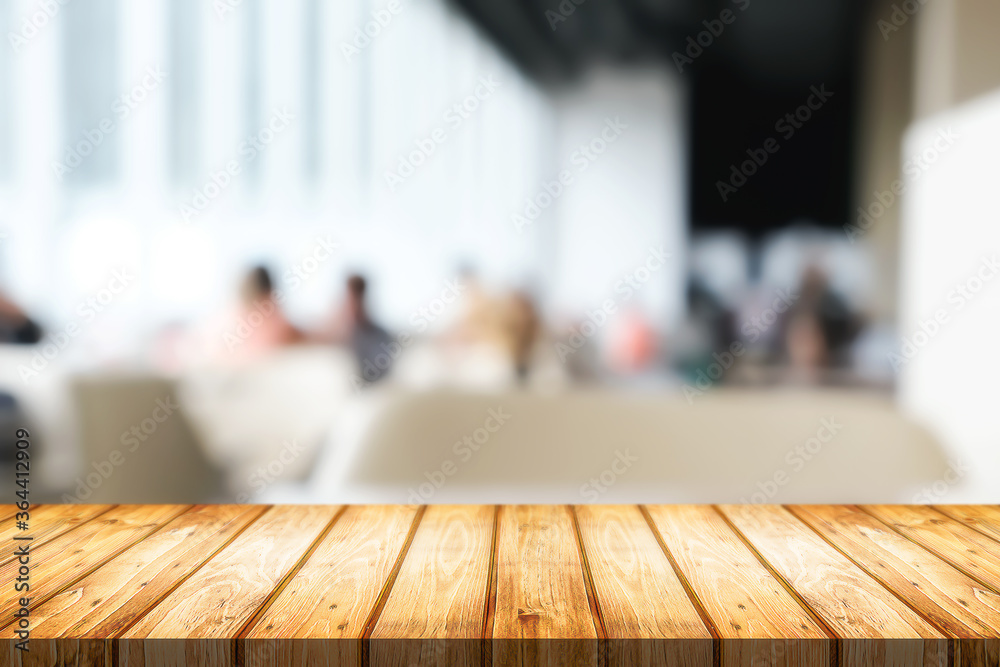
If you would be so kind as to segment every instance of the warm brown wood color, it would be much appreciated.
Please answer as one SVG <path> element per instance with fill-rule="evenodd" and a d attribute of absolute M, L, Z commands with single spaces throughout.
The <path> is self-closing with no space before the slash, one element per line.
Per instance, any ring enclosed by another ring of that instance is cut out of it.
<path fill-rule="evenodd" d="M 584 569 L 578 546 L 571 507 L 563 506 L 507 506 L 500 509 L 497 539 L 495 608 L 492 627 L 494 662 L 505 665 L 597 665 L 598 653 L 597 632 L 593 616 L 579 612 L 589 608 Z"/>
<path fill-rule="evenodd" d="M 394 506 L 49 506 L 33 508 L 29 531 L 19 531 L 7 506 L 0 506 L 0 535 L 7 541 L 0 557 L 0 667 L 287 665 L 682 665 L 690 667 L 761 665 L 1000 667 L 1000 508 L 975 506 Z M 14 551 L 30 535 L 30 652 L 17 651 L 21 592 L 13 589 L 22 565 Z"/>
<path fill-rule="evenodd" d="M 662 665 L 682 664 L 686 660 L 692 665 L 712 665 L 712 635 L 690 599 L 639 508 L 630 506 L 579 506 L 577 510 L 581 540 L 588 565 L 598 609 L 608 643 L 608 658 L 611 665 L 653 664 Z M 655 640 L 643 642 L 628 642 L 632 639 Z"/>
<path fill-rule="evenodd" d="M 834 643 L 825 630 L 757 559 L 752 552 L 733 532 L 713 506 L 684 506 L 649 506 L 648 511 L 665 544 L 702 606 L 713 620 L 721 639 L 723 665 L 753 665 L 763 661 L 776 665 L 828 665 Z M 736 641 L 746 639 L 761 640 L 756 642 Z"/>
<path fill-rule="evenodd" d="M 719 508 L 767 563 L 837 636 L 843 638 L 839 645 L 843 662 L 867 664 L 874 660 L 884 660 L 892 664 L 936 664 L 939 658 L 948 656 L 946 642 L 923 641 L 945 636 L 885 588 L 871 585 L 872 578 L 800 521 L 786 509 L 778 506 L 729 505 Z M 914 638 L 921 641 L 899 641 Z"/>
<path fill-rule="evenodd" d="M 391 591 L 371 634 L 371 657 L 373 664 L 408 665 L 472 666 L 481 664 L 486 617 L 487 586 L 491 575 L 496 509 L 491 506 L 431 506 L 425 512 Z"/>

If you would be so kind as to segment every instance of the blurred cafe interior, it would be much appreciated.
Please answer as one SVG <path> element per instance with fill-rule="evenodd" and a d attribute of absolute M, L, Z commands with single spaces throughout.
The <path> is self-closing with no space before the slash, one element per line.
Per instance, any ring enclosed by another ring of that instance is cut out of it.
<path fill-rule="evenodd" d="M 0 224 L 0 443 L 4 490 L 12 486 L 14 429 L 31 432 L 34 499 L 49 502 L 443 503 L 602 502 L 997 502 L 1000 485 L 1000 422 L 995 418 L 1000 372 L 1000 203 L 995 196 L 1000 165 L 1000 4 L 992 0 L 365 0 L 91 0 L 71 3 L 12 0 L 0 10 Z"/>

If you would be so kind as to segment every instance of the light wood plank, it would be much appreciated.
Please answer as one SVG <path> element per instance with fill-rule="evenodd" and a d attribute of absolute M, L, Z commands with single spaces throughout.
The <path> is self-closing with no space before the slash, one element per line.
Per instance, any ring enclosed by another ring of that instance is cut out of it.
<path fill-rule="evenodd" d="M 924 506 L 878 505 L 866 506 L 861 508 L 879 518 L 901 534 L 936 554 L 991 587 L 996 592 L 1000 593 L 1000 543 L 963 524 L 949 518 L 932 508 Z"/>
<path fill-rule="evenodd" d="M 497 584 L 492 631 L 493 663 L 504 665 L 596 665 L 598 657 L 598 637 L 594 619 L 590 613 L 583 567 L 571 508 L 566 506 L 504 506 L 500 510 L 497 544 L 496 580 Z"/>
<path fill-rule="evenodd" d="M 417 514 L 416 506 L 362 506 L 348 508 L 309 559 L 253 627 L 242 643 L 246 666 L 263 667 L 267 665 L 353 665 L 360 664 L 360 642 L 368 619 L 400 553 Z"/>
<path fill-rule="evenodd" d="M 439 506 L 429 506 L 422 519 L 384 607 L 370 636 L 371 665 L 481 665 L 484 639 L 487 586 L 492 558 L 495 508 L 491 506 Z"/>
<path fill-rule="evenodd" d="M 280 506 L 270 508 L 234 540 L 177 588 L 121 637 L 120 656 L 124 665 L 190 664 L 195 665 L 230 665 L 234 658 L 234 637 L 270 596 L 340 511 L 338 506 Z M 150 642 L 128 641 L 138 639 L 172 639 L 176 641 Z"/>
<path fill-rule="evenodd" d="M 111 509 L 114 505 L 40 505 L 30 510 L 29 531 L 23 531 L 17 528 L 15 516 L 0 523 L 0 544 L 11 544 L 16 536 L 30 536 L 33 550 L 42 545 Z M 0 556 L 0 566 L 4 565 L 15 558 L 7 552 Z"/>
<path fill-rule="evenodd" d="M 609 665 L 643 664 L 662 665 L 712 665 L 713 637 L 689 598 L 641 511 L 635 506 L 606 506 L 589 505 L 576 507 L 580 535 L 607 640 Z"/>
<path fill-rule="evenodd" d="M 965 525 L 978 530 L 1000 542 L 1000 506 L 976 505 L 946 505 L 944 506 L 936 506 L 936 509 L 952 519 L 956 520 Z"/>
<path fill-rule="evenodd" d="M 867 572 L 950 635 L 958 639 L 979 641 L 962 641 L 958 643 L 956 665 L 983 667 L 1000 664 L 1000 603 L 1000 595 L 988 590 L 933 554 L 898 534 L 878 520 L 855 507 L 843 506 L 800 506 L 792 508 L 798 517 L 808 523 L 862 567 Z M 986 655 L 994 656 L 992 662 Z"/>
<path fill-rule="evenodd" d="M 667 506 L 649 506 L 647 510 L 668 549 L 722 638 L 722 665 L 752 665 L 764 661 L 774 665 L 828 665 L 834 643 L 824 629 L 759 561 L 753 553 L 737 536 L 713 507 L 705 505 L 671 505 Z M 773 640 L 748 642 L 742 639 Z"/>
<path fill-rule="evenodd" d="M 198 506 L 173 520 L 161 530 L 129 548 L 88 576 L 58 594 L 32 611 L 32 634 L 40 638 L 102 638 L 115 637 L 133 621 L 146 613 L 156 602 L 206 561 L 219 548 L 260 514 L 263 508 L 235 505 Z"/>
<path fill-rule="evenodd" d="M 162 505 L 140 506 L 134 505 L 117 507 L 71 531 L 66 533 L 37 548 L 31 546 L 30 565 L 30 595 L 33 605 L 40 605 L 51 597 L 148 535 L 186 510 L 188 506 Z M 9 620 L 18 605 L 18 598 L 24 594 L 14 591 L 13 586 L 4 586 L 0 591 L 0 619 Z M 13 561 L 0 568 L 0 581 L 12 582 L 17 578 L 18 562 Z"/>
<path fill-rule="evenodd" d="M 894 665 L 931 664 L 947 655 L 947 643 L 942 634 L 820 537 L 783 507 L 771 505 L 723 505 L 720 509 L 769 564 L 843 641 L 840 645 L 840 659 L 843 663 L 876 664 L 880 661 Z"/>

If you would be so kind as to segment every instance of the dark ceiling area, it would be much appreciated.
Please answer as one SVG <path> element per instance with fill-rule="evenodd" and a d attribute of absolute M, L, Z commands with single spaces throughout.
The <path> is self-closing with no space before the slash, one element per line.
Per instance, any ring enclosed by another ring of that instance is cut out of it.
<path fill-rule="evenodd" d="M 570 84 L 596 63 L 641 64 L 660 62 L 675 73 L 687 90 L 689 210 L 693 227 L 739 227 L 753 236 L 804 218 L 825 225 L 842 225 L 850 211 L 860 60 L 858 38 L 869 3 L 864 0 L 452 0 L 526 73 L 547 88 Z M 810 99 L 811 88 L 824 86 L 832 93 L 792 135 L 775 125 Z M 781 147 L 733 192 L 723 185 L 741 181 L 731 172 L 772 137 Z"/>

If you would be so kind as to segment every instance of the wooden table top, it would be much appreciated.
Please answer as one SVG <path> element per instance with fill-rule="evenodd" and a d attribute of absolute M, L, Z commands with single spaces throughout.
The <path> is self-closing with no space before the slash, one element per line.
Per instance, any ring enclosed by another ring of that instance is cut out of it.
<path fill-rule="evenodd" d="M 0 506 L 0 532 L 6 545 L 19 545 L 30 535 L 30 652 L 16 650 L 21 592 L 13 590 L 21 566 L 12 546 L 0 552 L 0 619 L 5 639 L 0 665 L 617 665 L 650 664 L 697 667 L 717 665 L 1000 665 L 1000 507 L 994 506 L 344 506 L 166 505 L 140 506 L 49 505 L 32 508 L 29 531 L 18 530 L 12 506 Z"/>

